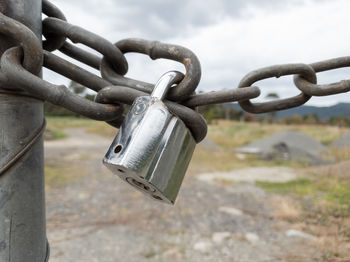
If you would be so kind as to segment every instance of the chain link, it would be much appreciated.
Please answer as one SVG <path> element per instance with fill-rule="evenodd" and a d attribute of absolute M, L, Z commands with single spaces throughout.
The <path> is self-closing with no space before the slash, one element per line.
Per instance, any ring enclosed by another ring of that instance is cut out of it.
<path fill-rule="evenodd" d="M 46 40 L 43 41 L 43 46 L 44 50 L 53 51 L 62 47 L 66 40 L 66 37 L 57 35 L 56 34 L 44 33 L 43 31 L 44 37 L 45 35 Z M 52 17 L 57 18 L 63 21 L 68 21 L 62 11 L 53 4 L 47 0 L 43 0 L 42 3 L 42 12 L 49 17 Z"/>
<path fill-rule="evenodd" d="M 30 94 L 39 99 L 46 100 L 54 104 L 59 105 L 82 115 L 96 120 L 111 121 L 115 119 L 119 119 L 123 111 L 123 107 L 120 105 L 107 105 L 94 102 L 88 100 L 73 93 L 63 85 L 55 85 L 44 80 L 37 76 L 32 74 L 24 68 L 21 63 L 23 52 L 21 48 L 17 47 L 13 47 L 5 51 L 1 58 L 1 70 L 13 84 L 23 87 Z"/>
<path fill-rule="evenodd" d="M 193 52 L 186 48 L 180 46 L 162 43 L 157 41 L 150 41 L 142 39 L 131 38 L 119 41 L 114 45 L 124 53 L 132 52 L 146 54 L 153 60 L 163 58 L 180 62 L 186 67 L 186 74 L 183 80 L 178 84 L 176 88 L 172 88 L 170 92 L 166 96 L 171 100 L 176 101 L 180 101 L 184 100 L 195 91 L 199 83 L 201 75 L 201 69 L 199 60 Z M 104 57 L 101 64 L 101 73 L 103 77 L 111 82 L 115 85 L 122 85 L 131 87 L 139 90 L 148 92 L 152 91 L 154 86 L 150 84 L 138 81 L 133 79 L 125 78 L 113 71 L 107 59 Z"/>
<path fill-rule="evenodd" d="M 273 77 L 279 78 L 280 76 L 293 75 L 294 83 L 295 85 L 302 93 L 297 96 L 285 99 L 280 99 L 269 102 L 252 104 L 249 100 L 239 101 L 240 106 L 246 111 L 252 113 L 263 113 L 296 107 L 304 104 L 313 96 L 325 96 L 343 93 L 350 91 L 350 80 L 343 80 L 336 83 L 321 85 L 317 84 L 317 73 L 350 66 L 350 57 L 342 57 L 316 62 L 308 65 L 306 64 L 289 64 L 277 65 L 256 70 L 249 73 L 243 78 L 239 84 L 238 88 L 245 88 L 257 81 Z"/>
<path fill-rule="evenodd" d="M 297 87 L 303 92 L 311 96 L 324 96 L 343 93 L 350 91 L 350 80 L 343 80 L 339 82 L 325 85 L 317 85 L 311 82 L 299 75 L 295 75 L 294 78 L 294 82 Z M 316 73 L 344 67 L 350 67 L 350 57 L 348 56 L 346 57 L 341 57 L 323 61 L 310 64 L 310 65 Z"/>
<path fill-rule="evenodd" d="M 195 91 L 199 83 L 201 75 L 200 62 L 194 53 L 185 47 L 153 41 L 132 38 L 119 41 L 114 44 L 99 36 L 80 27 L 68 23 L 64 15 L 57 7 L 47 0 L 43 0 L 43 13 L 47 16 L 43 21 L 43 48 L 34 34 L 22 24 L 0 13 L 0 33 L 4 34 L 14 40 L 18 47 L 13 47 L 4 52 L 1 58 L 0 83 L 5 84 L 9 90 L 0 90 L 0 92 L 17 92 L 23 95 L 29 95 L 64 107 L 72 111 L 93 119 L 105 121 L 118 128 L 123 120 L 123 104 L 131 104 L 137 96 L 150 95 L 155 85 L 124 76 L 128 70 L 128 63 L 124 53 L 133 52 L 147 55 L 152 59 L 163 58 L 180 62 L 185 66 L 186 72 L 181 82 L 167 94 L 166 104 L 170 111 L 182 119 L 192 133 L 198 143 L 206 136 L 207 128 L 204 118 L 194 109 L 200 106 L 238 101 L 241 107 L 246 111 L 252 113 L 263 113 L 300 106 L 309 100 L 313 96 L 323 96 L 342 93 L 350 91 L 350 80 L 345 80 L 335 83 L 318 86 L 316 73 L 350 66 L 350 57 L 342 57 L 309 64 L 286 64 L 267 67 L 252 71 L 242 78 L 237 89 L 225 90 L 196 94 Z M 261 103 L 253 103 L 249 100 L 260 96 L 260 89 L 256 86 L 252 86 L 255 82 L 269 78 L 294 75 L 294 84 L 301 92 L 298 96 Z M 64 85 L 54 85 L 36 76 L 40 71 L 42 66 L 46 67 L 97 92 L 96 98 L 94 102 L 83 98 L 71 92 Z M 101 76 L 96 75 L 52 53 L 55 49 L 90 67 L 100 71 Z M 81 43 L 100 53 L 102 57 L 80 48 L 68 42 L 68 38 L 74 43 Z M 16 90 L 20 85 L 23 90 Z"/>
<path fill-rule="evenodd" d="M 310 66 L 303 64 L 286 64 L 284 65 L 278 65 L 267 67 L 251 72 L 244 77 L 239 84 L 238 88 L 245 88 L 250 86 L 257 81 L 273 77 L 279 78 L 281 76 L 299 74 L 307 79 L 312 83 L 316 83 L 316 76 L 314 70 Z M 273 111 L 286 109 L 299 106 L 303 104 L 308 101 L 312 97 L 306 94 L 302 93 L 298 95 L 290 98 L 284 99 L 280 99 L 273 101 L 262 103 L 257 103 L 253 104 L 248 100 L 240 101 L 239 103 L 242 108 L 247 111 L 253 113 L 263 113 Z"/>
<path fill-rule="evenodd" d="M 33 74 L 38 74 L 41 70 L 43 58 L 43 54 L 42 50 L 41 45 L 34 33 L 28 28 L 19 22 L 15 20 L 0 13 L 0 32 L 13 40 L 22 47 L 24 52 L 23 63 L 24 68 Z"/>
<path fill-rule="evenodd" d="M 70 24 L 65 21 L 61 20 L 57 18 L 47 17 L 43 22 L 43 35 L 52 34 L 68 37 L 73 43 L 80 43 L 85 45 L 103 54 L 107 61 L 110 63 L 114 70 L 123 75 L 127 72 L 128 68 L 127 62 L 125 57 L 118 48 L 117 48 L 111 43 L 105 39 L 95 34 L 80 27 Z"/>

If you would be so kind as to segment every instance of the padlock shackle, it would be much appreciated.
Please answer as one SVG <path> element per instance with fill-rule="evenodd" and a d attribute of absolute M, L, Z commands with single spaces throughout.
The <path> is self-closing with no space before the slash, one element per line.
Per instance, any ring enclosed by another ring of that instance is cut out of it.
<path fill-rule="evenodd" d="M 172 85 L 180 83 L 184 77 L 184 76 L 181 72 L 175 71 L 170 71 L 162 75 L 155 85 L 155 86 L 152 92 L 151 97 L 156 98 L 160 100 L 164 99 L 169 89 Z"/>

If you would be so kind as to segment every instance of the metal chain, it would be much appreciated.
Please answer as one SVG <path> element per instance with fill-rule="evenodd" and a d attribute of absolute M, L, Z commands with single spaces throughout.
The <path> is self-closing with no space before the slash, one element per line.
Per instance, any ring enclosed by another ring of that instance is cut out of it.
<path fill-rule="evenodd" d="M 253 71 L 244 76 L 236 89 L 195 94 L 201 75 L 200 62 L 194 53 L 188 49 L 180 46 L 153 41 L 132 38 L 119 41 L 114 44 L 99 36 L 80 27 L 68 23 L 63 13 L 54 5 L 47 0 L 43 0 L 43 13 L 47 16 L 43 21 L 43 34 L 45 38 L 42 49 L 40 42 L 30 30 L 22 24 L 0 13 L 0 33 L 4 34 L 14 40 L 20 47 L 13 47 L 4 52 L 1 58 L 0 83 L 7 85 L 9 89 L 0 92 L 19 92 L 23 95 L 29 95 L 64 107 L 72 111 L 93 119 L 105 121 L 118 128 L 123 120 L 123 104 L 131 104 L 136 97 L 151 94 L 155 84 L 148 83 L 125 77 L 128 70 L 128 63 L 124 54 L 130 52 L 134 52 L 148 55 L 152 59 L 164 58 L 182 63 L 185 67 L 186 73 L 180 83 L 168 93 L 165 103 L 171 112 L 181 118 L 191 131 L 196 141 L 199 142 L 206 136 L 207 128 L 205 120 L 194 108 L 200 106 L 238 101 L 241 107 L 246 111 L 252 113 L 263 113 L 300 106 L 309 100 L 313 96 L 322 96 L 342 93 L 350 91 L 350 80 L 344 80 L 337 83 L 325 85 L 317 85 L 317 77 L 315 73 L 350 66 L 350 57 L 342 57 L 323 61 L 311 64 L 287 64 L 271 66 Z M 280 99 L 264 103 L 253 103 L 249 100 L 260 96 L 260 88 L 251 85 L 258 81 L 273 77 L 277 77 L 293 74 L 295 86 L 301 91 L 299 95 L 285 99 Z M 96 98 L 94 102 L 85 99 L 69 91 L 67 87 L 50 83 L 34 75 L 41 70 L 41 66 L 48 68 L 97 92 Z M 101 76 L 96 75 L 52 53 L 55 49 L 90 67 L 100 71 Z M 74 43 L 81 43 L 100 53 L 102 57 L 84 50 L 68 42 L 67 37 Z M 22 86 L 24 90 L 14 90 L 14 86 Z"/>
<path fill-rule="evenodd" d="M 350 80 L 343 80 L 339 82 L 325 85 L 318 85 L 316 73 L 350 66 L 350 57 L 340 57 L 309 64 L 288 64 L 276 65 L 259 69 L 249 73 L 243 78 L 239 84 L 238 88 L 248 88 L 257 81 L 273 77 L 279 78 L 280 76 L 293 75 L 295 86 L 302 92 L 297 96 L 285 99 L 279 99 L 269 102 L 252 104 L 248 99 L 239 102 L 240 106 L 246 111 L 252 113 L 265 113 L 273 111 L 282 110 L 300 106 L 307 102 L 312 96 L 325 96 L 343 93 L 350 91 Z"/>
<path fill-rule="evenodd" d="M 277 77 L 277 78 L 281 76 L 299 74 L 304 77 L 308 79 L 311 83 L 316 83 L 316 76 L 313 69 L 309 66 L 304 64 L 287 64 L 283 65 L 277 65 L 264 68 L 248 73 L 241 81 L 238 87 L 241 88 L 249 87 L 257 81 L 273 77 Z M 285 109 L 299 106 L 303 104 L 308 101 L 312 97 L 304 93 L 298 95 L 290 98 L 285 99 L 281 99 L 269 102 L 252 104 L 249 100 L 241 101 L 239 103 L 242 108 L 247 111 L 253 113 L 258 113 L 267 112 Z"/>

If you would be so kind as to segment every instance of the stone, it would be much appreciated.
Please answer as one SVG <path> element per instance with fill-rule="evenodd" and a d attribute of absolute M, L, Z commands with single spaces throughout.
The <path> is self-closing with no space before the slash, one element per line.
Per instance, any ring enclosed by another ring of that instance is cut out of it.
<path fill-rule="evenodd" d="M 233 216 L 239 216 L 243 215 L 243 212 L 241 210 L 231 207 L 226 207 L 222 206 L 221 208 L 220 206 L 218 210 L 221 212 L 226 213 Z"/>
<path fill-rule="evenodd" d="M 241 153 L 236 153 L 236 157 L 240 160 L 245 160 L 246 159 L 246 155 Z"/>
<path fill-rule="evenodd" d="M 231 237 L 231 233 L 229 232 L 214 232 L 212 236 L 212 241 L 217 244 L 221 244 L 224 241 L 230 238 Z"/>
<path fill-rule="evenodd" d="M 245 235 L 245 239 L 252 244 L 254 244 L 258 242 L 260 238 L 259 237 L 257 234 L 253 233 L 249 232 L 251 233 L 246 233 Z"/>
<path fill-rule="evenodd" d="M 285 233 L 287 237 L 297 237 L 306 239 L 310 239 L 311 240 L 315 238 L 315 237 L 311 235 L 297 230 L 291 229 L 289 231 L 288 229 Z"/>
<path fill-rule="evenodd" d="M 194 244 L 193 249 L 197 251 L 199 251 L 203 253 L 210 253 L 210 251 L 211 253 L 212 243 L 208 241 L 203 240 L 201 241 L 200 241 Z"/>

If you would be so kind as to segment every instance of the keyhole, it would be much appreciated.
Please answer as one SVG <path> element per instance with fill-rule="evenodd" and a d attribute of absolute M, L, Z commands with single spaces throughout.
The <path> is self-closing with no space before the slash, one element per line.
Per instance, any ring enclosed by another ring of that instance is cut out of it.
<path fill-rule="evenodd" d="M 122 146 L 120 145 L 119 145 L 115 147 L 114 151 L 116 154 L 120 152 L 122 150 Z"/>

